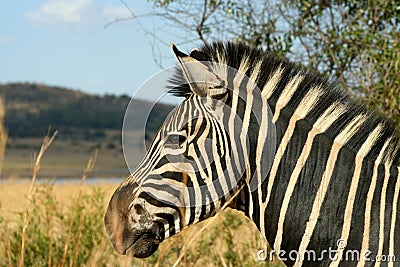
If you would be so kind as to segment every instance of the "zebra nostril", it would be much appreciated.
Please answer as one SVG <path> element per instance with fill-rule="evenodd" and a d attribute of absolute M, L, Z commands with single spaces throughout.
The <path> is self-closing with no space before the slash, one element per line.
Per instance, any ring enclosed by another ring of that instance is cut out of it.
<path fill-rule="evenodd" d="M 144 209 L 141 205 L 137 204 L 134 205 L 135 210 L 138 215 L 142 215 L 145 214 L 145 210 Z"/>

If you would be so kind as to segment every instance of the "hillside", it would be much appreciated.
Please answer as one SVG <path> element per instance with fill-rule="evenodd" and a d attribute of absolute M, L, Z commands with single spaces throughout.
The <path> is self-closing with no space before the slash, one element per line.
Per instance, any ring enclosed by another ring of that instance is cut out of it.
<path fill-rule="evenodd" d="M 81 138 L 81 134 L 93 133 L 95 129 L 98 135 L 100 130 L 110 129 L 115 130 L 121 130 L 125 110 L 130 100 L 129 96 L 119 96 L 109 95 L 101 96 L 88 94 L 78 91 L 58 87 L 27 83 L 11 83 L 9 84 L 0 84 L 0 94 L 5 95 L 6 114 L 5 121 L 5 125 L 8 130 L 10 137 L 29 137 L 42 136 L 48 131 L 49 127 L 60 130 L 64 137 L 72 137 Z M 152 112 L 149 125 L 151 131 L 155 131 L 173 107 L 168 105 L 158 104 L 155 112 Z M 134 100 L 138 119 L 148 115 L 143 113 L 153 104 L 146 101 Z M 135 120 L 133 120 L 133 127 L 139 127 L 142 125 L 135 125 Z"/>
<path fill-rule="evenodd" d="M 39 84 L 20 83 L 0 84 L 0 95 L 4 95 L 6 108 L 5 125 L 9 135 L 2 173 L 0 169 L 0 179 L 27 178 L 31 177 L 32 169 L 32 157 L 34 153 L 38 152 L 44 136 L 50 129 L 60 131 L 55 141 L 46 152 L 41 165 L 40 177 L 45 179 L 64 178 L 76 178 L 81 176 L 83 167 L 94 151 L 98 149 L 98 155 L 95 166 L 89 177 L 99 178 L 126 177 L 129 173 L 125 163 L 121 141 L 121 130 L 126 107 L 130 101 L 129 96 L 117 96 L 109 95 L 101 96 L 86 94 L 79 91 Z M 134 100 L 135 113 L 130 122 L 135 138 L 134 156 L 130 156 L 131 164 L 138 164 L 145 153 L 143 145 L 144 138 L 148 143 L 169 112 L 174 107 L 159 103 L 152 111 L 147 122 L 146 134 L 143 133 L 143 127 L 139 122 L 148 117 L 145 111 L 154 105 L 148 101 Z"/>

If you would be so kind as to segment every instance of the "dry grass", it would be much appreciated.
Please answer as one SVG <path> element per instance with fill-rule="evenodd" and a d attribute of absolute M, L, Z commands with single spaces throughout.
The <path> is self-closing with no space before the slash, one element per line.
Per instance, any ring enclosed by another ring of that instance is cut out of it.
<path fill-rule="evenodd" d="M 24 208 L 26 199 L 29 189 L 30 183 L 28 180 L 24 180 L 17 182 L 14 180 L 2 183 L 0 187 L 0 202 L 1 206 L 0 213 L 0 217 L 10 221 L 15 221 L 19 212 Z M 53 184 L 52 188 L 54 199 L 63 210 L 65 213 L 65 210 L 78 194 L 81 189 L 83 193 L 89 193 L 95 191 L 99 191 L 104 192 L 104 200 L 103 204 L 105 208 L 108 203 L 108 201 L 118 185 L 119 184 L 109 183 L 103 180 L 99 180 L 99 183 L 95 184 L 64 183 L 57 184 Z M 8 205 L 8 203 L 13 203 L 12 205 Z M 52 183 L 50 179 L 48 183 Z"/>
<path fill-rule="evenodd" d="M 80 217 L 78 231 L 77 233 L 73 233 L 73 229 L 74 217 L 71 217 L 66 240 L 64 245 L 64 249 L 62 261 L 61 266 L 65 266 L 65 262 L 67 257 L 68 249 L 69 246 L 71 242 L 75 242 L 72 239 L 72 235 L 75 234 L 76 236 L 75 243 L 76 241 L 75 248 L 75 257 L 76 259 L 79 252 L 78 250 L 78 246 L 82 233 L 82 228 L 83 220 L 82 222 L 83 217 Z M 93 168 L 96 161 L 97 155 L 97 150 L 95 150 L 93 157 L 89 158 L 89 160 L 84 170 L 82 177 L 78 194 L 77 198 L 75 200 L 73 211 L 75 213 L 77 213 L 81 199 L 83 190 L 82 186 L 89 174 Z"/>
<path fill-rule="evenodd" d="M 48 237 L 54 238 L 46 244 L 47 248 L 53 248 L 52 253 L 47 249 L 46 262 L 45 266 L 61 266 L 61 261 L 65 247 L 65 241 L 70 240 L 68 249 L 75 259 L 79 258 L 75 254 L 82 254 L 89 249 L 90 255 L 84 265 L 89 266 L 97 266 L 101 265 L 108 266 L 171 266 L 176 263 L 182 254 L 186 254 L 186 264 L 183 260 L 176 266 L 275 266 L 256 261 L 256 254 L 258 250 L 264 247 L 264 243 L 257 230 L 250 221 L 238 212 L 228 209 L 222 212 L 218 216 L 199 224 L 191 226 L 179 234 L 164 241 L 157 252 L 151 257 L 147 259 L 129 259 L 123 256 L 118 256 L 113 250 L 106 236 L 102 222 L 96 222 L 94 226 L 89 225 L 90 232 L 81 230 L 87 223 L 82 215 L 80 210 L 72 212 L 79 192 L 83 189 L 83 199 L 94 196 L 98 202 L 94 209 L 101 205 L 102 209 L 96 211 L 88 208 L 85 213 L 94 220 L 101 220 L 107 203 L 118 184 L 87 185 L 71 184 L 57 185 L 50 186 L 46 185 L 37 185 L 35 198 L 41 208 L 46 209 L 49 215 L 48 226 L 42 225 L 47 232 L 41 237 L 37 237 L 32 229 L 37 228 L 37 220 L 31 224 L 28 233 L 27 243 L 31 252 L 33 243 L 41 243 L 43 238 Z M 29 183 L 17 184 L 4 184 L 5 190 L 23 189 L 18 197 L 19 202 L 26 200 L 24 196 L 29 190 Z M 19 231 L 18 224 L 19 216 L 11 211 L 7 212 L 3 210 L 0 216 L 4 215 L 8 217 L 7 221 L 11 221 L 13 226 L 8 225 L 8 230 Z M 82 238 L 86 239 L 92 235 L 97 244 L 90 247 L 83 247 L 76 242 Z M 55 200 L 44 206 L 43 201 L 39 201 L 43 196 L 43 191 L 49 189 Z M 75 219 L 71 236 L 64 235 L 60 236 L 61 228 L 67 234 L 70 228 L 71 217 L 66 217 L 71 213 Z M 0 232 L 0 251 L 4 247 L 11 247 L 5 241 L 10 237 L 2 238 Z M 9 261 L 0 262 L 0 266 L 14 266 L 13 261 Z M 54 244 L 62 242 L 61 254 L 57 252 Z M 61 218 L 56 215 L 59 211 L 65 219 L 65 223 L 60 227 Z M 72 259 L 67 257 L 65 265 L 74 266 Z M 11 258 L 15 257 L 13 248 L 8 250 Z M 96 193 L 100 191 L 107 197 L 100 198 Z M 96 238 L 96 232 L 100 232 L 100 238 Z M 39 252 L 34 252 L 36 257 L 40 258 Z M 45 217 L 41 211 L 37 216 Z M 60 255 L 60 262 L 55 258 Z M 1 201 L 7 201 L 4 196 Z M 0 253 L 0 257 L 6 254 Z"/>
<path fill-rule="evenodd" d="M 31 181 L 28 187 L 26 195 L 24 195 L 25 205 L 18 214 L 17 222 L 5 220 L 5 217 L 0 216 L 2 242 L 0 243 L 3 253 L 0 257 L 0 264 L 11 266 L 41 265 L 54 266 L 80 266 L 84 262 L 92 262 L 93 266 L 97 265 L 98 261 L 93 261 L 94 255 L 90 246 L 87 252 L 83 244 L 81 248 L 81 242 L 84 242 L 83 237 L 85 233 L 85 240 L 91 242 L 91 235 L 87 235 L 87 224 L 89 224 L 89 232 L 98 230 L 102 216 L 97 208 L 95 209 L 98 219 L 93 218 L 97 223 L 95 227 L 90 228 L 91 221 L 91 217 L 86 216 L 82 209 L 86 207 L 83 191 L 83 185 L 88 175 L 93 168 L 97 155 L 97 151 L 89 161 L 83 173 L 77 196 L 73 201 L 72 210 L 71 205 L 64 216 L 53 196 L 52 188 L 47 185 L 41 186 L 37 186 L 37 178 L 41 163 L 44 154 L 56 137 L 57 133 L 55 131 L 51 137 L 47 136 L 44 139 L 39 152 L 34 157 L 34 162 Z M 104 253 L 106 242 L 102 241 L 100 248 Z M 102 194 L 98 193 L 95 197 L 102 197 Z M 100 232 L 100 239 L 105 239 Z M 83 250 L 87 255 L 82 254 Z M 45 215 L 45 220 L 41 215 Z M 78 220 L 78 226 L 75 225 Z M 95 241 L 96 246 L 98 242 Z"/>
<path fill-rule="evenodd" d="M 106 205 L 117 185 L 109 184 L 87 185 L 83 183 L 94 164 L 95 159 L 89 160 L 88 164 L 84 171 L 81 184 L 37 184 L 36 179 L 40 166 L 40 162 L 44 153 L 54 139 L 55 136 L 45 138 L 42 148 L 36 158 L 31 183 L 4 183 L 0 188 L 0 203 L 16 203 L 20 205 L 4 205 L 0 212 L 0 266 L 143 266 L 259 266 L 279 266 L 274 263 L 259 262 L 256 258 L 258 249 L 264 248 L 264 243 L 257 230 L 249 220 L 237 212 L 227 209 L 216 216 L 202 223 L 189 227 L 177 235 L 164 241 L 157 252 L 147 259 L 131 259 L 117 255 L 111 247 L 104 230 L 103 221 Z"/>
<path fill-rule="evenodd" d="M 32 210 L 32 203 L 34 195 L 36 188 L 36 181 L 38 172 L 40 168 L 40 163 L 43 156 L 45 152 L 51 144 L 55 138 L 58 132 L 56 130 L 51 137 L 46 136 L 43 141 L 42 145 L 39 152 L 35 157 L 35 158 L 31 183 L 27 197 L 27 206 L 25 212 L 23 213 L 23 217 L 22 234 L 21 243 L 20 258 L 18 266 L 21 267 L 24 265 L 25 249 L 25 244 L 27 237 L 27 230 L 30 222 L 30 218 Z"/>

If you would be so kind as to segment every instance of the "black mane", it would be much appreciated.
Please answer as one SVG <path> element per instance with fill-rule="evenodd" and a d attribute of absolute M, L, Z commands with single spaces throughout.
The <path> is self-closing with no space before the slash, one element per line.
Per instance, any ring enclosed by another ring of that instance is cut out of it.
<path fill-rule="evenodd" d="M 355 151 L 360 147 L 360 143 L 364 142 L 372 130 L 380 124 L 383 128 L 382 133 L 373 149 L 370 151 L 371 156 L 375 158 L 386 141 L 391 138 L 389 145 L 394 147 L 394 155 L 387 155 L 393 159 L 393 164 L 398 167 L 400 159 L 399 135 L 392 122 L 386 119 L 374 111 L 367 111 L 365 105 L 331 82 L 326 78 L 307 70 L 302 69 L 299 65 L 283 60 L 272 54 L 259 49 L 253 48 L 243 43 L 221 42 L 213 42 L 191 52 L 190 56 L 200 61 L 207 61 L 225 64 L 233 68 L 238 69 L 244 58 L 248 58 L 250 67 L 245 74 L 250 77 L 253 67 L 262 59 L 261 71 L 257 82 L 258 88 L 263 89 L 265 84 L 271 76 L 280 66 L 284 68 L 276 89 L 268 100 L 268 102 L 274 112 L 276 102 L 286 85 L 295 75 L 300 74 L 305 77 L 298 87 L 295 95 L 297 99 L 291 100 L 288 105 L 288 111 L 294 111 L 302 97 L 310 90 L 316 86 L 320 86 L 324 93 L 316 108 L 306 119 L 312 124 L 318 117 L 323 112 L 334 103 L 340 103 L 349 109 L 341 117 L 342 127 L 357 116 L 361 114 L 365 115 L 366 120 L 363 124 L 363 131 L 358 131 L 357 138 L 353 138 L 349 141 L 348 146 Z M 169 81 L 168 92 L 178 97 L 183 97 L 187 98 L 193 94 L 189 86 L 185 80 L 181 71 L 179 69 Z M 334 138 L 337 133 L 327 131 L 327 134 Z M 219 58 L 223 58 L 226 62 L 219 62 Z"/>

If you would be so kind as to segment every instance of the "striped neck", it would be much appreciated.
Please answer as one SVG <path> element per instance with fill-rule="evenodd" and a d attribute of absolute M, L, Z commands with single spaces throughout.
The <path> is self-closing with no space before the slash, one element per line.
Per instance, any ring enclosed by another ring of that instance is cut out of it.
<path fill-rule="evenodd" d="M 400 176 L 400 169 L 397 165 L 395 138 L 384 122 L 372 118 L 367 112 L 355 112 L 342 102 L 333 100 L 323 111 L 318 109 L 325 94 L 319 85 L 301 94 L 295 90 L 301 78 L 295 76 L 284 88 L 279 96 L 270 95 L 269 101 L 273 110 L 277 133 L 277 149 L 270 172 L 258 191 L 244 190 L 237 202 L 236 208 L 245 212 L 255 223 L 275 251 L 304 251 L 312 249 L 318 253 L 327 248 L 336 249 L 338 240 L 344 240 L 348 249 L 360 251 L 373 251 L 374 255 L 396 255 L 400 254 L 399 229 L 397 208 L 399 204 Z M 358 114 L 351 118 L 349 114 Z"/>

